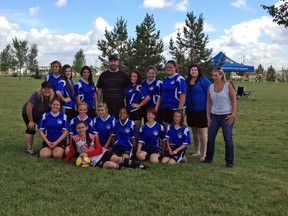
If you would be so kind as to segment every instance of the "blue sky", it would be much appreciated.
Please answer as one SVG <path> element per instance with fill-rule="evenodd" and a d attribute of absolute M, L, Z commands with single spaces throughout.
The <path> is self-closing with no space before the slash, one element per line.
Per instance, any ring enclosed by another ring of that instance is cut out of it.
<path fill-rule="evenodd" d="M 177 29 L 182 29 L 187 13 L 192 11 L 197 17 L 203 13 L 205 25 L 204 32 L 209 38 L 208 48 L 213 48 L 213 57 L 220 51 L 224 52 L 233 60 L 257 67 L 260 63 L 266 68 L 272 65 L 275 69 L 288 68 L 288 29 L 273 23 L 271 18 L 260 6 L 261 4 L 272 5 L 278 2 L 277 0 L 182 0 L 65 0 L 30 0 L 24 1 L 18 0 L 0 1 L 0 51 L 12 41 L 13 36 L 28 40 L 29 44 L 37 43 L 39 51 L 38 60 L 40 65 L 47 65 L 57 58 L 64 64 L 72 64 L 75 54 L 81 47 L 84 51 L 88 65 L 100 64 L 96 57 L 101 53 L 97 49 L 97 40 L 103 38 L 105 28 L 112 29 L 115 25 L 117 18 L 123 17 L 127 22 L 129 37 L 135 37 L 135 27 L 143 22 L 146 13 L 154 16 L 156 28 L 160 33 L 165 45 L 164 55 L 169 59 L 168 48 L 169 37 L 175 37 Z"/>

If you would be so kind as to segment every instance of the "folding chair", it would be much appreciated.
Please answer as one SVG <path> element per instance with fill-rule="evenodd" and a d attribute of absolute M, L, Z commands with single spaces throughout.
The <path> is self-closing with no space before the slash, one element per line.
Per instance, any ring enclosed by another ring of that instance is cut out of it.
<path fill-rule="evenodd" d="M 242 86 L 238 86 L 237 91 L 237 95 L 236 93 L 237 99 L 241 99 L 242 98 L 247 99 L 251 93 L 251 91 L 245 91 L 244 87 Z"/>

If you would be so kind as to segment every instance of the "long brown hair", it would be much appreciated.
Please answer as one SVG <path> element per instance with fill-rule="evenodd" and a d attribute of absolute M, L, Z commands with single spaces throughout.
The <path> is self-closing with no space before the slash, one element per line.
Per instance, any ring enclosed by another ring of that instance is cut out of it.
<path fill-rule="evenodd" d="M 72 92 L 72 93 L 74 97 L 75 91 L 74 93 L 74 89 L 71 83 L 73 72 L 72 73 L 72 68 L 69 64 L 65 64 L 62 68 L 61 73 L 62 78 L 65 82 L 69 90 Z M 71 70 L 71 76 L 69 81 L 65 74 L 66 69 L 67 69 L 70 68 Z"/>

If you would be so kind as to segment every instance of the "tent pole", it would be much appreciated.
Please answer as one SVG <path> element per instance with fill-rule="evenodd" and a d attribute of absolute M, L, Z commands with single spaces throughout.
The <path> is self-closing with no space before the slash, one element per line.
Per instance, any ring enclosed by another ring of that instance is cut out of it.
<path fill-rule="evenodd" d="M 254 73 L 253 71 L 252 80 L 252 101 L 255 101 L 254 94 L 254 86 L 255 88 L 254 84 L 255 80 Z"/>

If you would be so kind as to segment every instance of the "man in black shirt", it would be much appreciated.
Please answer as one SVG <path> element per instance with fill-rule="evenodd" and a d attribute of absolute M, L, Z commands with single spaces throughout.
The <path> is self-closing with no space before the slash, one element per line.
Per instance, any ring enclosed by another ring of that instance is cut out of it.
<path fill-rule="evenodd" d="M 125 90 L 129 85 L 129 76 L 124 72 L 120 70 L 119 69 L 119 59 L 117 54 L 113 54 L 109 56 L 109 70 L 102 72 L 97 83 L 97 100 L 98 104 L 102 102 L 106 103 L 108 106 L 109 110 L 109 114 L 117 118 L 118 118 L 120 108 L 125 106 L 124 100 Z"/>

